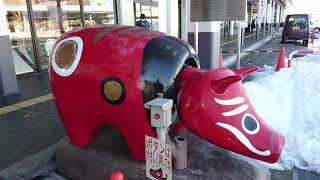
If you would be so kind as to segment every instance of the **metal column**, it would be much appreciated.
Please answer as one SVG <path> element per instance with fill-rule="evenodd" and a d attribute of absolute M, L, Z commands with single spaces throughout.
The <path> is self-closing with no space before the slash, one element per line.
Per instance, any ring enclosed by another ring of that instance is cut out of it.
<path fill-rule="evenodd" d="M 36 32 L 34 16 L 33 15 L 32 0 L 26 0 L 27 4 L 28 15 L 30 27 L 31 33 L 31 37 L 33 45 L 34 56 L 35 64 L 35 71 L 40 73 L 41 69 L 40 53 L 39 49 L 37 36 Z"/>
<path fill-rule="evenodd" d="M 199 37 L 198 28 L 198 22 L 195 22 L 194 25 L 194 46 L 196 53 L 199 53 L 198 44 L 199 40 L 198 35 Z"/>
<path fill-rule="evenodd" d="M 237 43 L 237 69 L 241 68 L 240 67 L 240 58 L 241 44 L 241 32 L 242 22 L 240 21 L 238 21 L 239 25 L 238 30 L 237 36 L 238 34 Z"/>
<path fill-rule="evenodd" d="M 83 27 L 84 25 L 85 27 L 85 15 L 84 11 L 83 0 L 79 0 L 80 8 L 80 19 Z"/>

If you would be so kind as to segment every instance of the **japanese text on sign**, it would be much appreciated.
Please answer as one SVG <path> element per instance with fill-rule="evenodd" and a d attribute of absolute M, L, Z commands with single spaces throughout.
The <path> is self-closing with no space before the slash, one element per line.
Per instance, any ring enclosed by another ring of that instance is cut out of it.
<path fill-rule="evenodd" d="M 149 136 L 145 136 L 145 146 L 146 166 L 146 176 L 152 179 L 166 178 L 168 180 L 172 179 L 172 165 L 171 146 L 168 144 L 164 143 L 157 139 Z"/>

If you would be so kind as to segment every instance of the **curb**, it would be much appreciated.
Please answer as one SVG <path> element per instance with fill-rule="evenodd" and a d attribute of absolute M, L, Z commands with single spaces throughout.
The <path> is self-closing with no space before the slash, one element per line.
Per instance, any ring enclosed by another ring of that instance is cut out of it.
<path fill-rule="evenodd" d="M 259 48 L 264 45 L 270 41 L 271 41 L 272 37 L 273 36 L 269 36 L 265 38 L 256 43 L 255 43 L 252 45 L 246 48 L 242 49 L 244 51 L 253 51 Z M 237 59 L 237 55 L 235 54 L 230 57 L 225 59 L 224 62 L 225 67 L 227 67 L 232 66 L 235 62 L 236 64 Z M 247 55 L 245 54 L 241 54 L 240 57 L 241 58 L 242 58 Z"/>
<path fill-rule="evenodd" d="M 28 157 L 21 161 L 16 163 L 1 171 L 0 172 L 0 179 L 3 180 L 9 180 L 13 179 L 18 180 L 27 179 L 31 179 L 39 177 L 44 178 L 49 177 L 53 179 L 59 180 L 64 178 L 59 178 L 57 177 L 59 176 L 54 173 L 56 169 L 55 160 L 56 144 L 54 144 L 44 149 L 39 152 Z"/>

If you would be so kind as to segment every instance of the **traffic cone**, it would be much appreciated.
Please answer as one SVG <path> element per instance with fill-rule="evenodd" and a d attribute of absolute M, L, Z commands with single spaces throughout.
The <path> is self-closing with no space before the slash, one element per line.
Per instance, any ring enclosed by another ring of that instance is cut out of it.
<path fill-rule="evenodd" d="M 124 176 L 120 171 L 116 171 L 112 173 L 110 177 L 110 180 L 124 180 Z"/>
<path fill-rule="evenodd" d="M 223 58 L 222 52 L 222 48 L 220 48 L 219 61 L 219 68 L 223 68 L 224 67 Z"/>
<path fill-rule="evenodd" d="M 278 71 L 282 68 L 284 68 L 284 64 L 285 54 L 285 49 L 286 48 L 282 47 L 280 53 L 277 64 L 275 70 L 276 71 Z"/>

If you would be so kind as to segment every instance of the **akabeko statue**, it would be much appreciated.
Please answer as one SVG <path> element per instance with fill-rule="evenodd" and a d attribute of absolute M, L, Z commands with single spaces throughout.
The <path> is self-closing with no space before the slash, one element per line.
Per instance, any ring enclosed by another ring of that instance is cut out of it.
<path fill-rule="evenodd" d="M 222 148 L 253 158 L 272 163 L 278 160 L 285 142 L 284 137 L 269 126 L 258 116 L 245 93 L 241 80 L 249 74 L 257 70 L 257 67 L 244 68 L 235 71 L 224 68 L 206 70 L 199 69 L 198 56 L 189 44 L 181 40 L 156 31 L 138 27 L 114 25 L 102 25 L 74 30 L 62 36 L 55 44 L 49 59 L 49 68 L 52 91 L 57 108 L 72 144 L 83 148 L 95 139 L 102 126 L 111 126 L 120 130 L 129 146 L 132 156 L 138 160 L 145 160 L 144 143 L 145 135 L 157 137 L 156 133 L 150 126 L 150 111 L 144 107 L 145 103 L 157 97 L 157 93 L 163 93 L 165 98 L 174 99 L 173 115 L 176 110 L 178 115 L 170 129 L 170 133 L 177 133 L 184 127 L 205 140 Z"/>

